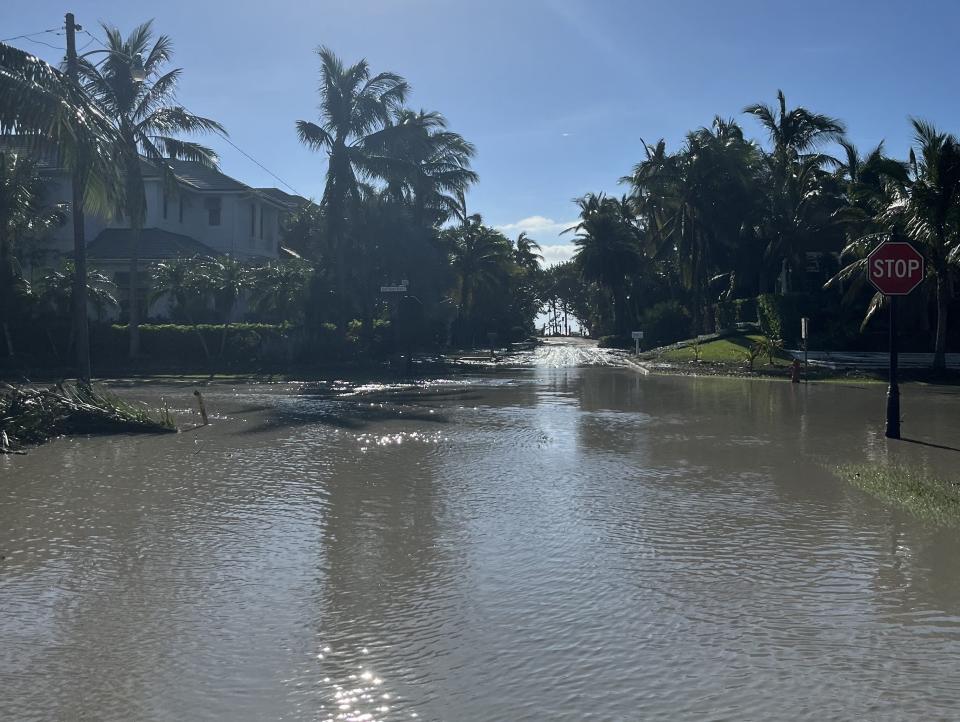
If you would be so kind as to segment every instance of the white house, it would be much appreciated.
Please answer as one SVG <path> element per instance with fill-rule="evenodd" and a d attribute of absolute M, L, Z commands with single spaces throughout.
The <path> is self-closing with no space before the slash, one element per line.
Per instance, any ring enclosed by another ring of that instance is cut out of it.
<path fill-rule="evenodd" d="M 192 161 L 167 160 L 174 173 L 173 183 L 166 182 L 155 162 L 142 159 L 146 200 L 146 219 L 140 236 L 139 253 L 144 302 L 149 281 L 147 270 L 151 264 L 167 259 L 227 255 L 241 259 L 276 259 L 280 254 L 280 230 L 283 216 L 295 209 L 298 198 L 271 188 L 255 189 L 221 172 Z M 109 219 L 86 213 L 85 219 L 88 264 L 113 278 L 117 285 L 122 307 L 127 308 L 130 253 L 130 232 L 128 222 L 120 216 Z M 33 147 L 28 151 L 49 183 L 47 201 L 69 209 L 71 201 L 71 176 L 60 165 L 55 146 Z M 56 263 L 59 257 L 69 257 L 73 251 L 73 227 L 68 215 L 67 222 L 55 231 L 43 246 L 47 264 Z M 18 145 L 15 138 L 6 137 L 2 144 L 10 148 Z"/>

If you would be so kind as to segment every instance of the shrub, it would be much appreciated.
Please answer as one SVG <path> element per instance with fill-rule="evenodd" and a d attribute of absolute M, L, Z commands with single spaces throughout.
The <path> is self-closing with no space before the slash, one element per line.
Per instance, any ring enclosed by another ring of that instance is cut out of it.
<path fill-rule="evenodd" d="M 689 337 L 691 330 L 691 320 L 689 312 L 675 301 L 666 301 L 654 305 L 643 314 L 641 327 L 645 333 L 645 345 L 650 346 L 663 346 Z"/>
<path fill-rule="evenodd" d="M 598 347 L 603 348 L 631 349 L 635 347 L 635 343 L 631 337 L 618 335 L 607 335 L 599 338 L 598 343 Z"/>

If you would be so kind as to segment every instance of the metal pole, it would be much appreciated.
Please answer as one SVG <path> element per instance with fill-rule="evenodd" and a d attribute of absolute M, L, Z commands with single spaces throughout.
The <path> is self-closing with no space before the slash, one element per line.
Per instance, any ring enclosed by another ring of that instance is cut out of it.
<path fill-rule="evenodd" d="M 901 439 L 900 424 L 900 397 L 898 381 L 897 314 L 897 296 L 889 296 L 889 383 L 887 397 L 885 437 L 895 439 Z"/>
<path fill-rule="evenodd" d="M 82 166 L 86 161 L 85 154 L 87 150 L 80 146 L 77 150 L 78 156 L 72 176 L 71 184 L 72 188 L 71 211 L 74 240 L 74 274 L 72 294 L 72 307 L 76 352 L 77 372 L 80 382 L 89 383 L 91 376 L 89 337 L 89 327 L 87 313 L 87 271 L 84 229 L 84 184 Z M 73 13 L 66 13 L 65 21 L 67 52 L 67 74 L 71 81 L 76 83 L 78 79 L 78 62 L 76 50 L 75 33 L 82 27 L 75 23 L 75 19 Z"/>

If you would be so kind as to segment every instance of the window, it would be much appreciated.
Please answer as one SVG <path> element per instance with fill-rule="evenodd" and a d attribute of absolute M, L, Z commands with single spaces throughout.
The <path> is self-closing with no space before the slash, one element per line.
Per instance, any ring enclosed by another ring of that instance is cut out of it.
<path fill-rule="evenodd" d="M 264 209 L 261 209 L 260 217 L 259 230 L 259 238 L 263 239 L 264 235 Z"/>
<path fill-rule="evenodd" d="M 253 203 L 251 203 L 250 208 L 250 230 L 249 234 L 251 238 L 255 235 L 256 211 L 256 205 Z"/>
<path fill-rule="evenodd" d="M 206 199 L 205 204 L 208 214 L 208 225 L 213 226 L 219 226 L 221 223 L 221 199 L 217 197 Z"/>
<path fill-rule="evenodd" d="M 168 196 L 166 192 L 163 192 L 162 199 L 162 215 L 163 219 L 168 219 Z"/>
<path fill-rule="evenodd" d="M 183 224 L 184 214 L 184 201 L 181 196 L 179 199 L 179 222 Z"/>

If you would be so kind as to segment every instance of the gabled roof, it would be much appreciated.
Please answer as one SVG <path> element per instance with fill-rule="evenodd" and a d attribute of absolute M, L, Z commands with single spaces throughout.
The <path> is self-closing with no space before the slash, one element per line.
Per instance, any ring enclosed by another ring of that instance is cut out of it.
<path fill-rule="evenodd" d="M 221 255 L 218 251 L 188 236 L 170 232 L 156 228 L 146 228 L 141 230 L 139 249 L 139 257 L 145 261 L 154 261 L 178 258 L 188 258 L 199 255 L 213 257 Z M 131 230 L 126 228 L 108 228 L 100 232 L 87 248 L 88 258 L 102 260 L 125 260 L 130 259 Z"/>

